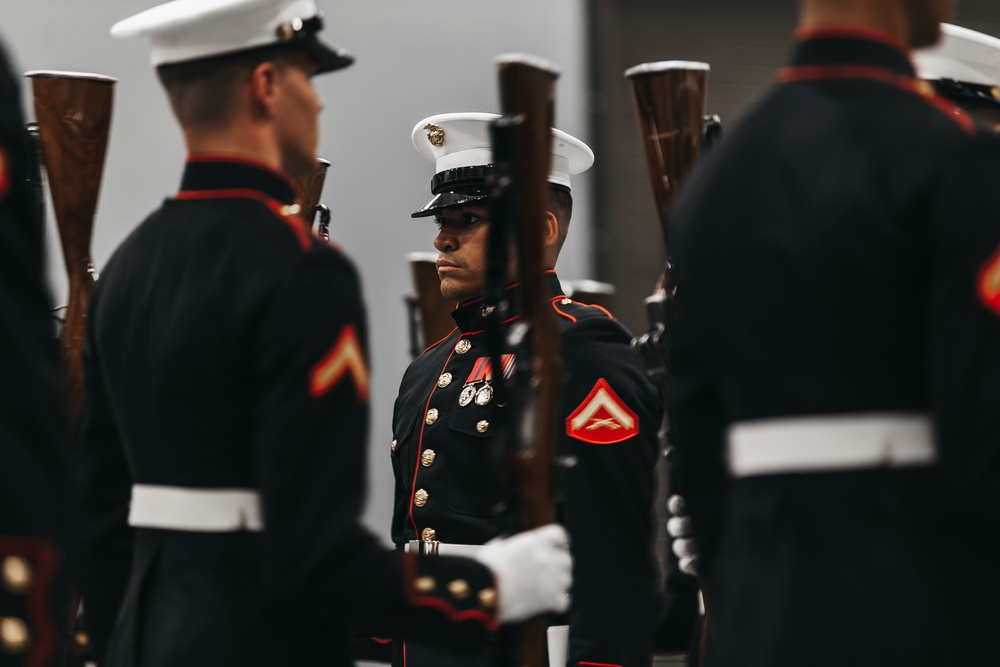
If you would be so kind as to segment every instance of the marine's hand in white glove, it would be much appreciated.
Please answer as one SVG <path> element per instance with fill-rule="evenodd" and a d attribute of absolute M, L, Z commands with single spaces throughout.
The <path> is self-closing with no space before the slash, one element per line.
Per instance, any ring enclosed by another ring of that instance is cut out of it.
<path fill-rule="evenodd" d="M 565 529 L 561 525 L 552 524 L 508 537 L 497 538 L 487 543 L 476 555 L 476 559 L 491 569 L 497 581 L 500 619 L 504 623 L 521 621 L 544 612 L 565 612 L 569 606 L 569 589 L 572 582 L 571 570 L 572 560 L 569 551 L 569 540 Z"/>
<path fill-rule="evenodd" d="M 677 565 L 681 571 L 690 575 L 697 575 L 698 553 L 693 534 L 691 523 L 691 518 L 687 513 L 686 505 L 682 496 L 672 495 L 668 500 L 668 511 L 672 515 L 667 524 L 667 531 L 672 539 L 672 550 L 679 560 Z"/>

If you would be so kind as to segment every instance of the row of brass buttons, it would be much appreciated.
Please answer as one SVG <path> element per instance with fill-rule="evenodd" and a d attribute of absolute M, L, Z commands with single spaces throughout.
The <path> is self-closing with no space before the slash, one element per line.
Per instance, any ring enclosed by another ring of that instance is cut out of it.
<path fill-rule="evenodd" d="M 470 592 L 468 582 L 463 579 L 455 579 L 447 584 L 447 588 L 452 597 L 459 600 L 464 599 L 468 596 Z M 490 608 L 495 605 L 497 597 L 495 589 L 491 588 L 484 588 L 478 592 L 477 597 L 480 603 L 484 607 Z M 433 577 L 427 576 L 414 579 L 414 586 L 419 592 L 428 593 L 434 590 L 437 585 L 436 581 Z"/>
<path fill-rule="evenodd" d="M 0 579 L 7 590 L 16 595 L 23 595 L 27 593 L 32 583 L 32 568 L 28 561 L 21 557 L 12 555 L 4 558 L 0 570 Z M 21 619 L 14 617 L 1 617 L 0 622 L 0 647 L 5 652 L 12 654 L 21 653 L 26 650 L 30 642 L 30 636 L 26 623 Z"/>

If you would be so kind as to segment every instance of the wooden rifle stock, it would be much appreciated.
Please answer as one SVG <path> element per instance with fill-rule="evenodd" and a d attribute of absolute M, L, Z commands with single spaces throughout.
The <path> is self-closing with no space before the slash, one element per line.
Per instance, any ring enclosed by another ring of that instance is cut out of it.
<path fill-rule="evenodd" d="M 527 530 L 553 522 L 552 495 L 559 371 L 559 328 L 551 308 L 544 275 L 543 232 L 548 204 L 554 110 L 554 89 L 558 72 L 552 65 L 531 56 L 513 55 L 498 58 L 498 67 L 502 120 L 494 125 L 494 163 L 508 164 L 508 174 L 500 174 L 493 191 L 504 189 L 504 178 L 511 178 L 514 186 L 498 199 L 499 208 L 491 210 L 491 235 L 506 225 L 493 214 L 494 210 L 504 211 L 512 224 L 519 276 L 518 294 L 520 317 L 512 332 L 517 355 L 516 390 L 498 394 L 497 402 L 508 402 L 505 463 L 511 507 L 517 530 Z M 547 663 L 547 619 L 543 616 L 527 620 L 520 628 L 519 653 L 516 664 L 520 667 L 545 667 Z M 492 262 L 487 301 L 494 303 L 505 266 Z M 491 344 L 491 361 L 493 369 L 499 369 L 499 346 Z M 491 238 L 491 258 L 506 242 L 506 238 Z M 491 316 L 496 330 L 504 311 L 500 307 Z"/>
<path fill-rule="evenodd" d="M 455 302 L 446 298 L 441 294 L 439 278 L 436 267 L 437 254 L 426 252 L 414 252 L 407 255 L 411 269 L 415 295 L 411 300 L 410 318 L 411 334 L 411 354 L 415 359 L 424 348 L 446 337 L 457 326 L 451 315 L 456 306 Z M 419 341 L 416 333 L 419 329 Z"/>
<path fill-rule="evenodd" d="M 34 71 L 25 74 L 32 80 L 34 107 L 42 156 L 59 232 L 68 279 L 69 295 L 61 334 L 70 424 L 74 421 L 81 405 L 84 389 L 81 357 L 86 331 L 85 317 L 90 294 L 97 276 L 90 254 L 90 245 L 110 126 L 115 78 L 98 75 L 68 72 Z"/>
<path fill-rule="evenodd" d="M 660 386 L 664 402 L 667 394 L 667 360 L 670 323 L 672 315 L 671 302 L 675 288 L 671 275 L 670 248 L 667 230 L 670 211 L 679 189 L 700 158 L 706 139 L 715 140 L 722 131 L 717 117 L 706 117 L 708 64 L 696 62 L 667 61 L 642 64 L 629 69 L 625 74 L 630 81 L 667 258 L 663 271 L 651 296 L 645 299 L 649 324 L 647 332 L 632 342 L 646 361 L 648 376 Z M 659 435 L 663 452 L 668 453 L 666 413 Z M 660 513 L 667 509 L 664 501 L 657 511 L 661 526 L 666 526 L 666 517 Z M 706 610 L 711 607 L 709 592 L 701 585 Z M 673 480 L 665 477 L 660 481 L 667 490 L 674 486 Z"/>
<path fill-rule="evenodd" d="M 704 136 L 704 123 L 707 95 L 707 74 L 710 67 L 704 63 L 676 61 L 640 64 L 626 71 L 625 75 L 630 80 L 664 245 L 667 249 L 668 261 L 656 289 L 663 290 L 670 294 L 672 289 L 669 272 L 669 242 L 667 236 L 667 225 L 669 212 L 680 185 L 693 168 L 701 153 Z"/>
<path fill-rule="evenodd" d="M 326 243 L 330 243 L 329 231 L 330 213 L 329 208 L 320 203 L 322 192 L 330 162 L 322 158 L 317 158 L 313 172 L 308 176 L 296 182 L 298 215 L 308 223 L 312 229 L 314 225 L 314 221 L 317 211 L 320 215 L 320 222 L 319 227 L 315 232 L 318 237 Z"/>

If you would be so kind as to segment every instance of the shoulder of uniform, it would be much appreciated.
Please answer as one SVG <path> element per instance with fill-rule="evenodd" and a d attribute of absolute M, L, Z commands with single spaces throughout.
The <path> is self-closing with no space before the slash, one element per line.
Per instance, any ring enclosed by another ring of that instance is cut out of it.
<path fill-rule="evenodd" d="M 928 104 L 957 125 L 967 135 L 975 134 L 976 128 L 976 123 L 973 117 L 961 107 L 950 100 L 938 94 L 930 84 L 923 80 L 915 79 L 912 84 L 903 87 L 910 89 Z"/>
<path fill-rule="evenodd" d="M 612 314 L 606 309 L 600 306 L 588 304 L 572 300 L 568 297 L 559 297 L 550 301 L 553 310 L 563 325 L 570 324 L 583 320 L 595 319 L 602 320 L 614 321 Z"/>
<path fill-rule="evenodd" d="M 456 326 L 449 334 L 425 348 L 421 354 L 421 356 L 439 348 L 446 347 L 445 343 L 455 340 L 459 335 L 459 331 Z"/>

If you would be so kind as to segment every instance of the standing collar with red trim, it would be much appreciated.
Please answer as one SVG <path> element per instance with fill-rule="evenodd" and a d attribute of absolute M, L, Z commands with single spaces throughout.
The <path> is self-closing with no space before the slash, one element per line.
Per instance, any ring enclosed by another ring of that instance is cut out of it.
<path fill-rule="evenodd" d="M 804 27 L 796 31 L 798 43 L 792 57 L 791 67 L 815 67 L 855 65 L 884 69 L 894 73 L 910 77 L 916 76 L 909 49 L 904 43 L 891 35 L 877 30 L 852 26 L 838 27 Z"/>
<path fill-rule="evenodd" d="M 483 298 L 477 298 L 460 304 L 451 314 L 459 328 L 464 333 L 482 331 L 485 327 L 486 322 L 485 317 L 486 309 L 488 305 Z M 551 300 L 565 295 L 557 275 L 553 269 L 545 273 L 545 283 Z M 507 286 L 504 293 L 510 304 L 510 314 L 507 319 L 519 316 L 517 283 Z"/>
<path fill-rule="evenodd" d="M 295 190 L 293 182 L 288 176 L 258 161 L 241 156 L 206 154 L 197 154 L 188 156 L 180 188 L 181 193 L 247 190 L 258 192 L 283 204 L 292 204 L 295 199 Z"/>

